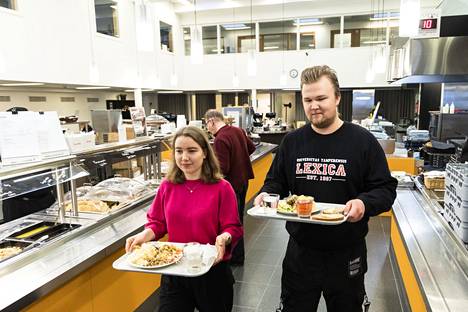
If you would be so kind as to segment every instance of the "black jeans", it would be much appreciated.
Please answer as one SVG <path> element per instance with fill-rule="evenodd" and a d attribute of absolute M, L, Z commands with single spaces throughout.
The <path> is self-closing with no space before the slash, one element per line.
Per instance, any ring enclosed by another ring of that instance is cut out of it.
<path fill-rule="evenodd" d="M 233 289 L 234 279 L 229 265 L 225 262 L 221 262 L 211 268 L 209 272 L 199 277 L 187 277 L 163 275 L 161 280 L 160 295 L 160 305 L 159 312 L 193 312 L 195 307 L 201 312 L 231 312 L 233 303 Z"/>
<path fill-rule="evenodd" d="M 298 244 L 294 239 L 290 237 L 285 257 L 283 262 L 282 289 L 281 297 L 283 304 L 283 312 L 289 312 L 316 311 L 322 292 L 326 302 L 328 312 L 354 312 L 361 311 L 365 293 L 364 282 L 364 276 L 367 271 L 367 253 L 365 241 L 345 249 L 329 251 L 315 250 Z"/>
<path fill-rule="evenodd" d="M 246 191 L 247 193 L 248 184 L 246 184 L 239 190 L 235 190 L 237 201 L 239 218 L 242 225 L 243 224 L 243 220 L 245 205 Z M 243 236 L 238 242 L 233 251 L 232 252 L 231 263 L 236 264 L 243 264 L 245 258 L 244 243 Z"/>

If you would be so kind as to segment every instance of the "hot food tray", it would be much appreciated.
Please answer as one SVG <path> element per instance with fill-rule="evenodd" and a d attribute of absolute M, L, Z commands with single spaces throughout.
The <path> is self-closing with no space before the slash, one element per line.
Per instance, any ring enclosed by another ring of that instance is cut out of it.
<path fill-rule="evenodd" d="M 25 251 L 35 246 L 34 244 L 30 242 L 14 241 L 2 240 L 4 241 L 0 241 L 0 263 Z M 22 249 L 17 252 L 14 250 L 17 248 Z M 11 251 L 11 254 L 7 255 L 7 250 L 9 254 Z"/>
<path fill-rule="evenodd" d="M 43 241 L 48 241 L 67 232 L 79 227 L 79 224 L 70 224 L 66 223 L 60 224 L 56 224 L 53 222 L 48 222 L 44 221 L 25 228 L 10 235 L 7 239 L 14 240 L 18 240 L 30 242 Z"/>

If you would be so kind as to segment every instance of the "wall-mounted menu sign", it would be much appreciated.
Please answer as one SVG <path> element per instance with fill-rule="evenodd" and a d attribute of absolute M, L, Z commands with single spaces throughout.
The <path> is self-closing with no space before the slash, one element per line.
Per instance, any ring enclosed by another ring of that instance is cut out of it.
<path fill-rule="evenodd" d="M 18 112 L 18 114 L 4 113 L 0 113 L 0 152 L 2 160 L 2 165 L 11 165 L 39 161 L 43 159 L 65 156 L 69 155 L 69 150 L 62 132 L 58 116 L 56 112 L 46 112 L 42 113 L 32 112 Z"/>

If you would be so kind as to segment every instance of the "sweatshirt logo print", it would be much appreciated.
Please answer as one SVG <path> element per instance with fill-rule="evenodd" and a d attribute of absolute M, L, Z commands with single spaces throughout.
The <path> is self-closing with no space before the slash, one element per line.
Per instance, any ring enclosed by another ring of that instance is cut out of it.
<path fill-rule="evenodd" d="M 319 158 L 298 158 L 296 161 L 296 177 L 305 179 L 309 180 L 326 181 L 346 181 L 345 177 L 347 176 L 345 165 L 348 161 L 345 159 Z"/>

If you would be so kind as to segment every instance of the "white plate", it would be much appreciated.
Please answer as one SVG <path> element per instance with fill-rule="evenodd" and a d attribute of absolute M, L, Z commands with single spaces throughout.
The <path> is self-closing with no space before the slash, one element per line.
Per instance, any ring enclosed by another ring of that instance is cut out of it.
<path fill-rule="evenodd" d="M 131 266 L 136 267 L 134 268 L 149 269 L 154 269 L 166 267 L 180 261 L 183 256 L 183 247 L 178 246 L 173 243 L 165 242 L 148 242 L 145 244 L 149 244 L 157 246 L 167 245 L 171 245 L 179 249 L 181 249 L 181 252 L 177 258 L 173 261 L 169 263 L 159 265 L 149 266 L 145 266 L 136 264 L 132 262 L 131 263 L 131 258 L 132 254 L 130 253 L 127 257 L 127 263 Z"/>

